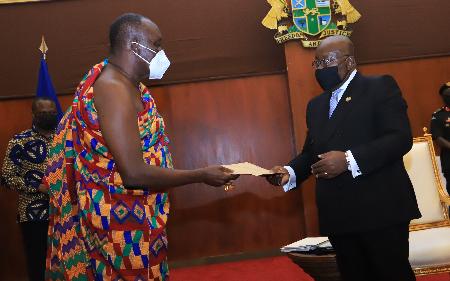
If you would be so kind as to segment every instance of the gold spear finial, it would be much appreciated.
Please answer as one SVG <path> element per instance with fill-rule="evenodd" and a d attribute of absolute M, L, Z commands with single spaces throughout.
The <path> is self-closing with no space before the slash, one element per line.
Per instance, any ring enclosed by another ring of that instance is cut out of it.
<path fill-rule="evenodd" d="M 44 59 L 46 59 L 46 53 L 48 50 L 47 46 L 44 39 L 44 37 L 42 34 L 42 42 L 39 49 L 40 49 L 44 56 Z"/>

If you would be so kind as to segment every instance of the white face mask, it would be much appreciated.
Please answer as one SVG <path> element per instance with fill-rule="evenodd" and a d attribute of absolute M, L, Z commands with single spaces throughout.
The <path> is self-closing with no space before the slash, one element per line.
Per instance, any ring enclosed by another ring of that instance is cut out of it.
<path fill-rule="evenodd" d="M 149 79 L 161 79 L 166 71 L 170 65 L 170 62 L 165 53 L 163 50 L 156 52 L 153 50 L 143 45 L 136 42 L 132 42 L 133 44 L 137 44 L 142 47 L 156 54 L 150 62 L 149 62 L 141 56 L 135 52 L 133 51 L 134 54 L 149 64 L 149 70 L 150 72 Z"/>

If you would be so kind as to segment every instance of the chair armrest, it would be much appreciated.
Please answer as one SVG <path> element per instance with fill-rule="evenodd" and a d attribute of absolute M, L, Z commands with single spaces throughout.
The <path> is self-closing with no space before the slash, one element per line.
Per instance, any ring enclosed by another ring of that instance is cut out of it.
<path fill-rule="evenodd" d="M 439 188 L 439 194 L 441 201 L 450 206 L 450 196 L 448 195 L 444 192 L 442 192 Z"/>

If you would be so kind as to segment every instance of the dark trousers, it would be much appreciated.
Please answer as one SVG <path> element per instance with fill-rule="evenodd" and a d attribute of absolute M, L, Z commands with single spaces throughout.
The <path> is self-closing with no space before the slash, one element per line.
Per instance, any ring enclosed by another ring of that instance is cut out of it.
<path fill-rule="evenodd" d="M 21 230 L 26 253 L 29 281 L 38 281 L 45 280 L 46 257 L 47 251 L 47 235 L 48 231 L 49 221 L 28 221 L 20 223 Z"/>
<path fill-rule="evenodd" d="M 344 281 L 390 281 L 415 281 L 416 279 L 409 263 L 409 222 L 382 229 L 358 234 L 353 234 L 333 236 L 329 236 L 330 241 L 336 254 L 336 259 L 338 267 Z"/>

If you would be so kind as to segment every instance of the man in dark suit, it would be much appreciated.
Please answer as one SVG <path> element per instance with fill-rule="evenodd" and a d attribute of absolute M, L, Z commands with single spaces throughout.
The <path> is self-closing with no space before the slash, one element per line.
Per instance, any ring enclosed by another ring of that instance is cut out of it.
<path fill-rule="evenodd" d="M 316 61 L 312 63 L 316 70 L 316 79 L 325 92 L 309 101 L 306 114 L 308 131 L 302 152 L 285 167 L 276 166 L 272 170 L 277 175 L 266 177 L 271 184 L 284 186 L 286 191 L 299 185 L 313 173 L 316 177 L 316 197 L 321 235 L 328 236 L 335 251 L 338 266 L 344 280 L 416 280 L 408 260 L 409 250 L 409 221 L 421 217 L 417 204 L 413 188 L 403 163 L 403 157 L 412 147 L 412 135 L 407 110 L 407 105 L 395 80 L 390 76 L 364 76 L 357 71 L 352 42 L 345 35 L 326 38 L 316 51 Z"/>

